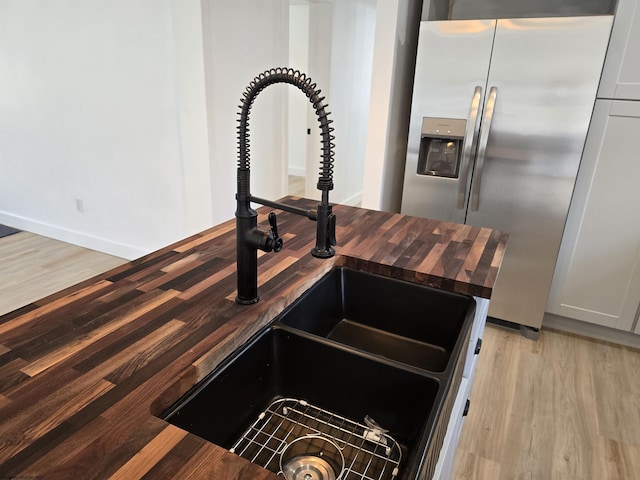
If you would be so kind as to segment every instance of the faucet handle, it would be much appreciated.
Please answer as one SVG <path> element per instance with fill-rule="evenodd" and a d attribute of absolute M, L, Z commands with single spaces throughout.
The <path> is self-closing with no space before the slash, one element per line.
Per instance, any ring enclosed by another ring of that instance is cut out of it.
<path fill-rule="evenodd" d="M 328 218 L 328 241 L 329 245 L 334 246 L 336 246 L 337 242 L 336 237 L 336 215 L 334 214 L 330 214 Z"/>
<path fill-rule="evenodd" d="M 272 233 L 276 236 L 278 236 L 277 225 L 277 218 L 275 212 L 270 212 L 268 216 L 268 220 L 271 228 Z"/>
<path fill-rule="evenodd" d="M 270 212 L 268 216 L 268 220 L 271 228 L 271 232 L 269 235 L 268 243 L 269 241 L 271 247 L 274 252 L 278 252 L 282 249 L 283 245 L 283 241 L 281 237 L 279 237 L 277 226 L 277 218 L 275 212 Z"/>

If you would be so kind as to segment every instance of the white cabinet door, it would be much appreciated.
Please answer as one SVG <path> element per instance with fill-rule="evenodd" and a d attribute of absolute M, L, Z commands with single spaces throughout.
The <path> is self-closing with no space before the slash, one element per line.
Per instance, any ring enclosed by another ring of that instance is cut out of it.
<path fill-rule="evenodd" d="M 483 333 L 485 328 L 489 304 L 489 300 L 484 298 L 474 297 L 476 304 L 476 308 L 473 325 L 466 354 L 465 366 L 463 376 L 473 382 L 477 360 L 480 353 Z"/>
<path fill-rule="evenodd" d="M 598 95 L 599 98 L 625 99 L 640 100 L 640 0 L 619 0 L 611 38 L 609 45 Z"/>
<path fill-rule="evenodd" d="M 432 480 L 449 480 L 453 469 L 453 463 L 464 420 L 464 412 L 470 393 L 470 381 L 466 378 L 462 378 L 460 385 L 452 411 L 440 454 Z"/>
<path fill-rule="evenodd" d="M 640 200 L 639 196 L 640 166 L 640 102 L 597 100 L 569 214 L 547 308 L 550 312 L 584 321 L 628 331 L 632 331 L 640 298 Z"/>
<path fill-rule="evenodd" d="M 434 474 L 433 480 L 448 480 L 451 474 L 456 451 L 463 424 L 465 407 L 471 394 L 478 355 L 475 352 L 478 339 L 482 338 L 486 322 L 490 301 L 484 298 L 474 297 L 476 308 L 469 344 L 467 350 L 462 352 L 461 355 L 466 355 L 464 373 L 454 403 Z"/>

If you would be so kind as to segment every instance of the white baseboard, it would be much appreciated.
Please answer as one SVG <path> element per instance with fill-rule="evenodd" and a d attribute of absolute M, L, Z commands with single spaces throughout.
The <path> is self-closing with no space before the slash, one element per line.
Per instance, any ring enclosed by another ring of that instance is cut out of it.
<path fill-rule="evenodd" d="M 362 201 L 362 191 L 359 192 L 343 200 L 335 200 L 335 203 L 337 203 L 350 206 L 360 206 Z"/>
<path fill-rule="evenodd" d="M 630 332 L 624 331 L 589 323 L 553 314 L 547 312 L 544 316 L 542 328 L 550 328 L 603 341 L 609 342 L 635 348 L 640 348 L 640 336 Z"/>
<path fill-rule="evenodd" d="M 100 252 L 129 260 L 135 259 L 150 253 L 150 251 L 124 244 L 100 237 L 35 220 L 15 215 L 0 211 L 0 223 L 19 229 L 76 245 Z"/>
<path fill-rule="evenodd" d="M 293 176 L 303 177 L 306 176 L 306 169 L 301 167 L 288 166 L 288 175 Z"/>

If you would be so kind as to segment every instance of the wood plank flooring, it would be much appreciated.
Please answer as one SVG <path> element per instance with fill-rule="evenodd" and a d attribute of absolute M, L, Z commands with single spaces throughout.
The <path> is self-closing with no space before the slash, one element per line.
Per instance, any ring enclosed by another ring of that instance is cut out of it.
<path fill-rule="evenodd" d="M 305 177 L 289 175 L 288 178 L 288 195 L 303 197 L 305 196 Z"/>
<path fill-rule="evenodd" d="M 455 464 L 453 479 L 509 479 L 538 480 L 559 479 L 628 480 L 640 478 L 640 351 L 550 330 L 543 330 L 537 342 L 526 339 L 519 334 L 493 326 L 487 326 L 471 399 L 471 407 L 463 429 Z"/>
<path fill-rule="evenodd" d="M 21 232 L 0 239 L 0 315 L 4 314 L 98 274 L 126 262 L 126 260 L 27 232 Z"/>

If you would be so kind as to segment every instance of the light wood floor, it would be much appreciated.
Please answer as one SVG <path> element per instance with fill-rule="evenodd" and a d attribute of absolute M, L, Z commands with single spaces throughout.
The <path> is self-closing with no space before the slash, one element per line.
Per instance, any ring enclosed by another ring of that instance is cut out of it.
<path fill-rule="evenodd" d="M 509 479 L 526 480 L 572 479 L 615 480 L 640 479 L 640 351 L 544 329 L 536 343 L 514 332 L 488 325 L 479 361 L 469 414 L 465 422 L 452 479 L 495 480 Z M 0 239 L 0 312 L 6 312 L 121 264 L 124 260 L 24 232 Z"/>
<path fill-rule="evenodd" d="M 303 197 L 305 196 L 305 177 L 289 175 L 288 178 L 288 195 Z"/>
<path fill-rule="evenodd" d="M 640 479 L 640 351 L 544 329 L 537 342 L 526 339 L 518 333 L 488 325 L 485 335 L 471 399 L 471 407 L 465 423 L 455 463 L 454 479 L 510 479 L 535 480 L 562 479 L 625 480 Z"/>
<path fill-rule="evenodd" d="M 4 314 L 72 285 L 126 262 L 126 260 L 101 253 L 27 232 L 21 232 L 0 239 L 0 314 Z"/>

